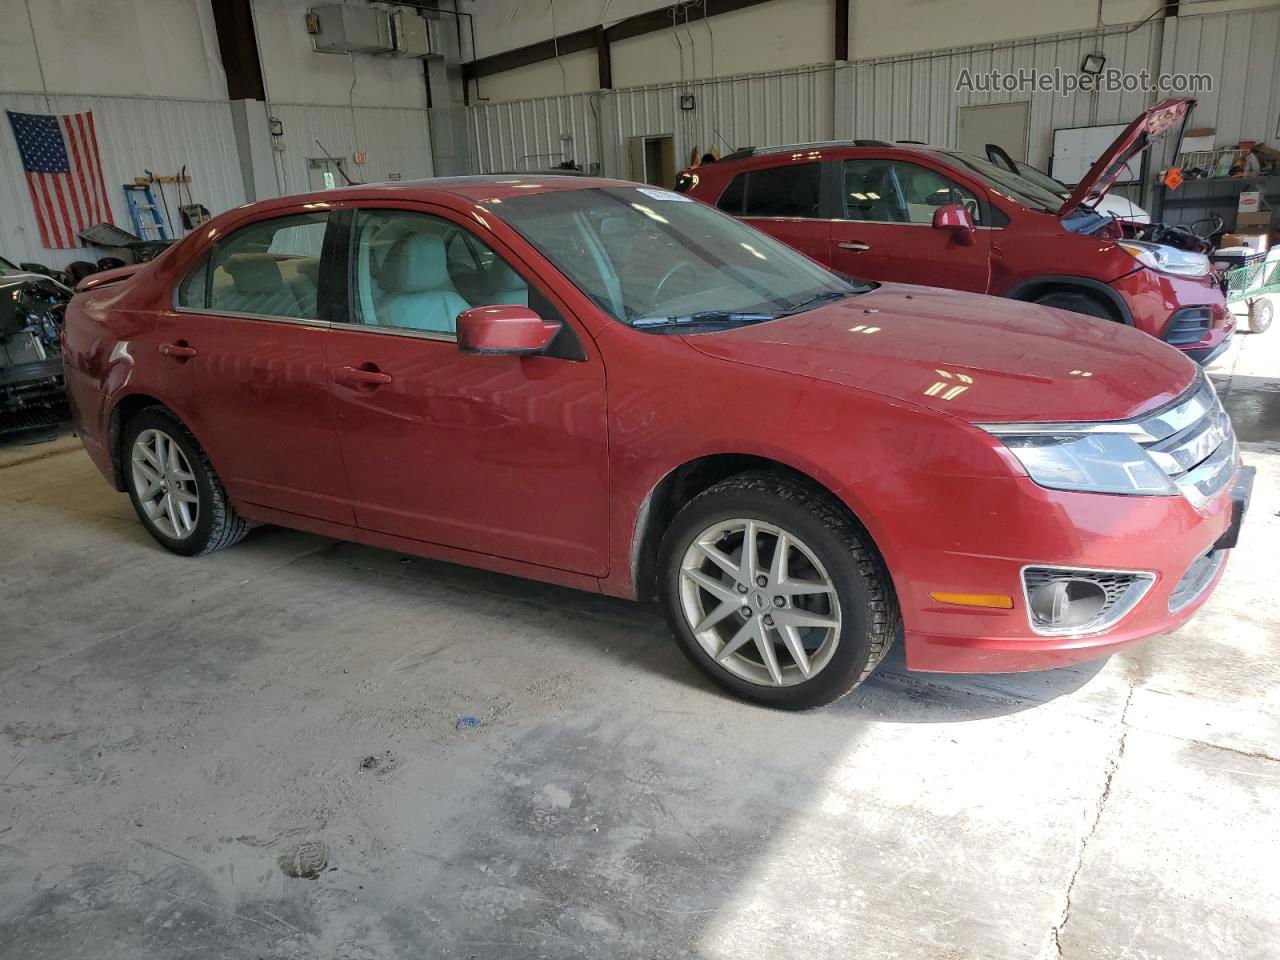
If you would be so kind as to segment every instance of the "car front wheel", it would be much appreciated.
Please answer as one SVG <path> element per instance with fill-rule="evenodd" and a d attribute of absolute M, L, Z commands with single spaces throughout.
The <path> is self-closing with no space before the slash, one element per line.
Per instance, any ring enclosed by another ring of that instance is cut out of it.
<path fill-rule="evenodd" d="M 200 446 L 184 425 L 164 407 L 151 407 L 141 411 L 128 422 L 124 438 L 125 475 L 131 500 L 146 529 L 161 545 L 179 555 L 194 556 L 232 545 L 244 536 L 250 526 L 229 503 L 221 483 Z"/>
<path fill-rule="evenodd" d="M 898 629 L 899 615 L 889 577 L 867 534 L 847 512 L 829 497 L 789 477 L 754 472 L 730 478 L 708 489 L 681 508 L 664 538 L 660 561 L 665 613 L 679 643 L 692 662 L 719 685 L 746 699 L 784 709 L 803 709 L 831 702 L 854 689 L 882 659 Z"/>

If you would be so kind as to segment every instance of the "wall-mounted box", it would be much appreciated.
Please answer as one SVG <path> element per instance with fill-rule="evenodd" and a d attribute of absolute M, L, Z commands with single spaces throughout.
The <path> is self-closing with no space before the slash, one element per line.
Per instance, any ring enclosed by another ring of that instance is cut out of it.
<path fill-rule="evenodd" d="M 308 28 L 314 23 L 313 50 L 325 53 L 391 53 L 394 47 L 390 16 L 385 11 L 347 4 L 333 4 L 313 8 L 309 11 Z"/>
<path fill-rule="evenodd" d="M 391 16 L 394 51 L 397 56 L 408 57 L 426 57 L 436 52 L 432 47 L 428 21 L 409 10 L 396 10 Z"/>

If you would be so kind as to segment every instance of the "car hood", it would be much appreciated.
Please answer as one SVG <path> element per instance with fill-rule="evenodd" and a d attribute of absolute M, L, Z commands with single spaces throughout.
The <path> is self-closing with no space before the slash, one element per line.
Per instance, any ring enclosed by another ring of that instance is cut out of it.
<path fill-rule="evenodd" d="M 1115 420 L 1137 415 L 1173 400 L 1194 382 L 1198 368 L 1178 351 L 1148 335 L 1119 324 L 1028 303 L 934 288 L 886 283 L 872 291 L 793 316 L 721 332 L 683 337 L 694 349 L 712 357 L 836 383 L 934 409 L 974 422 Z"/>
<path fill-rule="evenodd" d="M 1126 165 L 1152 145 L 1162 140 L 1173 130 L 1181 124 L 1197 101 L 1189 98 L 1172 98 L 1157 104 L 1138 116 L 1102 154 L 1058 210 L 1058 216 L 1063 217 L 1082 205 L 1091 205 L 1106 194 L 1126 169 Z"/>

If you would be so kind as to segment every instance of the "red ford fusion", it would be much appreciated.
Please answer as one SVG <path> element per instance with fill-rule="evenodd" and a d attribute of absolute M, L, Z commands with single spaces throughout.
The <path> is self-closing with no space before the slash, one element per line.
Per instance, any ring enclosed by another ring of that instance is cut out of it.
<path fill-rule="evenodd" d="M 680 175 L 676 189 L 734 214 L 838 271 L 877 280 L 927 284 L 1039 303 L 1129 325 L 1161 339 L 1205 365 L 1228 348 L 1234 324 L 1207 256 L 1207 235 L 1222 225 L 1217 217 L 1188 226 L 1118 221 L 1098 208 L 1110 188 L 1154 144 L 1180 127 L 1195 101 L 1177 98 L 1154 106 L 1132 122 L 1096 162 L 1072 193 L 1064 197 L 1001 166 L 958 151 L 866 140 L 744 150 Z"/>
<path fill-rule="evenodd" d="M 1125 326 L 1031 304 L 936 289 L 848 281 L 738 220 L 674 192 L 601 179 L 489 177 L 364 186 L 252 204 L 221 215 L 150 263 L 88 278 L 71 303 L 62 341 L 69 389 L 84 447 L 109 481 L 130 496 L 149 534 L 174 553 L 190 556 L 233 545 L 255 524 L 275 524 L 622 597 L 661 600 L 680 647 L 706 675 L 738 695 L 780 708 L 808 708 L 845 694 L 869 674 L 897 639 L 913 670 L 985 672 L 1035 670 L 1098 657 L 1184 622 L 1214 589 L 1239 529 L 1252 478 L 1211 384 L 1183 353 Z"/>

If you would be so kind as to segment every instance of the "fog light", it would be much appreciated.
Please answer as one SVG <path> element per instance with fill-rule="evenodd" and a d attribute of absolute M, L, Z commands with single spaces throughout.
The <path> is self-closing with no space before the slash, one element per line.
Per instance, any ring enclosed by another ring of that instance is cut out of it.
<path fill-rule="evenodd" d="M 1030 625 L 1035 632 L 1042 635 L 1079 635 L 1102 632 L 1115 625 L 1136 606 L 1155 581 L 1154 575 L 1145 571 L 1092 570 L 1076 568 L 1032 567 L 1023 568 L 1023 581 Z"/>
<path fill-rule="evenodd" d="M 1082 579 L 1060 579 L 1047 582 L 1035 588 L 1029 596 L 1030 607 L 1037 620 L 1049 627 L 1060 628 L 1081 626 L 1097 617 L 1102 611 L 1107 599 L 1105 592 L 1098 583 Z"/>

